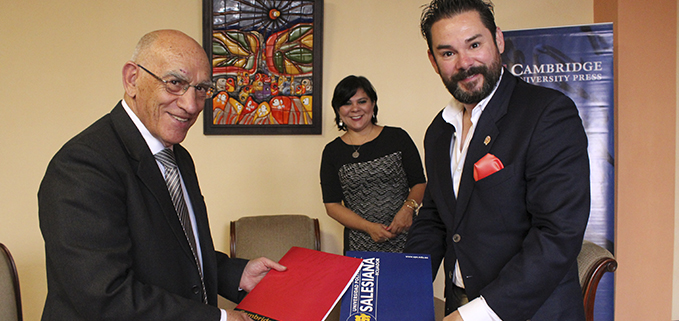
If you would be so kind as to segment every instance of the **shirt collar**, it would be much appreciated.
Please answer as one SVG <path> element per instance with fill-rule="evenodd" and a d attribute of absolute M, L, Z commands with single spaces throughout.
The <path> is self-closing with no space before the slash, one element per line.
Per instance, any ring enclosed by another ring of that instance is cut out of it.
<path fill-rule="evenodd" d="M 152 135 L 138 117 L 131 109 L 123 98 L 122 105 L 124 109 L 132 120 L 139 131 L 142 135 L 152 154 L 156 154 L 165 148 L 161 141 Z"/>
<path fill-rule="evenodd" d="M 464 109 L 464 105 L 453 97 L 450 101 L 447 106 L 445 106 L 443 111 L 442 116 L 445 121 L 450 124 L 455 125 L 456 121 L 455 121 L 459 116 L 461 120 L 461 115 Z M 492 91 L 489 95 L 482 100 L 473 108 L 472 113 L 472 121 L 475 123 L 485 109 L 487 105 L 494 95 L 501 81 L 504 74 L 504 68 L 501 68 L 501 74 L 499 79 Z"/>

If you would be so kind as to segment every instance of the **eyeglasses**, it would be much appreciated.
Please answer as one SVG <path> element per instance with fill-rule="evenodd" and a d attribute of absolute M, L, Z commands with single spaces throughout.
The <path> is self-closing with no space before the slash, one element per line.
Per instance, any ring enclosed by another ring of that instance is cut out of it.
<path fill-rule="evenodd" d="M 196 98 L 201 99 L 210 99 L 214 93 L 215 89 L 213 85 L 197 84 L 199 85 L 191 85 L 186 81 L 181 79 L 177 79 L 165 80 L 156 75 L 141 65 L 139 64 L 135 64 L 139 67 L 151 75 L 158 80 L 164 83 L 166 91 L 172 94 L 180 96 L 184 95 L 190 87 L 195 87 L 195 92 Z"/>

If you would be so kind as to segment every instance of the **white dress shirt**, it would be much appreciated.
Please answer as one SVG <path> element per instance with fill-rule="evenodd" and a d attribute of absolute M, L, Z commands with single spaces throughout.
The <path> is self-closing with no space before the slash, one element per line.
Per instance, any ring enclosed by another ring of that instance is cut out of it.
<path fill-rule="evenodd" d="M 455 133 L 451 141 L 450 149 L 451 165 L 451 174 L 453 182 L 453 187 L 456 198 L 457 197 L 461 178 L 470 141 L 473 136 L 479 119 L 488 103 L 494 95 L 501 81 L 498 81 L 493 90 L 489 95 L 478 103 L 471 111 L 471 125 L 464 140 L 459 139 L 458 133 L 463 133 L 463 115 L 465 111 L 463 104 L 454 98 L 449 103 L 443 110 L 442 116 L 445 121 L 455 127 Z M 490 307 L 482 296 L 481 296 L 458 308 L 458 310 L 464 321 L 502 321 Z M 453 282 L 456 286 L 461 288 L 465 287 L 459 266 L 459 262 L 456 260 Z M 501 78 L 505 70 L 501 69 Z"/>
<path fill-rule="evenodd" d="M 122 100 L 122 105 L 124 109 L 142 135 L 152 154 L 154 155 L 162 150 L 166 148 L 159 139 L 153 136 L 137 116 L 130 108 L 124 100 Z M 198 233 L 196 220 L 191 201 L 185 186 L 181 172 L 179 172 L 182 190 L 187 208 L 188 210 L 197 249 L 197 255 L 201 266 L 201 270 L 203 270 L 203 264 L 201 246 Z M 220 308 L 222 316 L 220 321 L 227 321 L 226 311 Z M 160 161 L 156 160 L 156 162 L 161 172 L 163 174 L 165 169 Z"/>

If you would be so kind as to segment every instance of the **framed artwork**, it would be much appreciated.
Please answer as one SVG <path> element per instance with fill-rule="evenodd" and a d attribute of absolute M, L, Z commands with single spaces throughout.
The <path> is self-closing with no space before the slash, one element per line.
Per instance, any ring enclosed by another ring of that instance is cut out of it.
<path fill-rule="evenodd" d="M 203 45 L 212 63 L 212 76 L 217 88 L 215 95 L 206 102 L 204 113 L 204 135 L 242 134 L 321 134 L 323 5 L 323 0 L 203 0 Z"/>

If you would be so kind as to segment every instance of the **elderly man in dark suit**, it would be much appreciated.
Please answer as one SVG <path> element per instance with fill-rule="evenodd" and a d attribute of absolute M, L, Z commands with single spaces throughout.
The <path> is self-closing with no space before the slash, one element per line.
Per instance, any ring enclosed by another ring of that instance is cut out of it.
<path fill-rule="evenodd" d="M 264 257 L 250 261 L 230 258 L 214 249 L 205 204 L 199 186 L 191 156 L 181 145 L 190 127 L 194 124 L 213 90 L 209 61 L 203 49 L 196 41 L 179 31 L 161 30 L 146 34 L 138 44 L 132 59 L 123 66 L 124 98 L 113 110 L 65 144 L 50 162 L 38 193 L 40 226 L 45 241 L 48 289 L 42 320 L 55 320 L 251 320 L 241 312 L 220 310 L 217 306 L 217 294 L 237 302 L 259 282 L 271 268 L 282 271 L 286 268 Z"/>
<path fill-rule="evenodd" d="M 590 208 L 589 167 L 586 136 L 576 108 L 571 100 L 559 92 L 527 84 L 502 67 L 500 54 L 504 51 L 504 36 L 495 24 L 491 5 L 482 0 L 435 0 L 424 10 L 421 25 L 429 47 L 428 55 L 432 65 L 454 98 L 434 119 L 425 136 L 425 159 L 428 181 L 422 207 L 411 228 L 404 252 L 427 253 L 431 255 L 434 273 L 444 257 L 446 309 L 446 321 L 515 320 L 550 321 L 585 319 L 576 261 L 581 246 Z"/>

